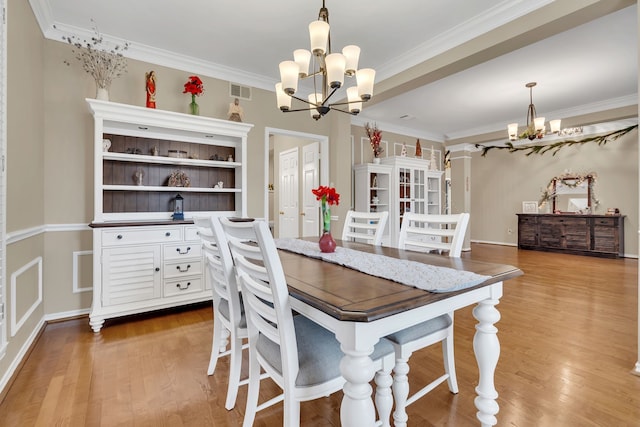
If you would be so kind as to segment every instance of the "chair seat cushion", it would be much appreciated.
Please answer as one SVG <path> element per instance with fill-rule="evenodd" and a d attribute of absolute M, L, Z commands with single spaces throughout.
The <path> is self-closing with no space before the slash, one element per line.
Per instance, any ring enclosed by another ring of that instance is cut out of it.
<path fill-rule="evenodd" d="M 296 335 L 296 340 L 298 349 L 299 371 L 296 381 L 296 386 L 311 386 L 322 383 L 340 376 L 340 361 L 344 355 L 340 348 L 340 344 L 333 333 L 304 316 L 300 315 L 293 317 Z M 259 353 L 282 375 L 281 362 L 281 356 L 279 346 L 262 335 L 259 336 L 257 347 Z M 377 343 L 371 356 L 374 361 L 394 352 L 393 346 L 387 340 L 383 339 Z"/>
<path fill-rule="evenodd" d="M 387 339 L 397 344 L 402 345 L 431 334 L 437 331 L 448 328 L 452 324 L 452 320 L 449 314 L 444 314 L 437 317 L 389 335 L 385 337 Z"/>
<path fill-rule="evenodd" d="M 221 299 L 219 305 L 219 310 L 221 315 L 230 322 L 230 317 L 229 302 L 225 299 Z M 240 300 L 241 316 L 239 324 L 239 327 L 245 329 L 247 328 L 247 322 L 243 302 L 241 298 Z"/>

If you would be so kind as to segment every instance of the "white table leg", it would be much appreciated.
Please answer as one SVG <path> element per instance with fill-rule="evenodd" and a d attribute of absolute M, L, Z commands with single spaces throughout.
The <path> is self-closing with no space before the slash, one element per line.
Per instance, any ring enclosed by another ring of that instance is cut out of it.
<path fill-rule="evenodd" d="M 392 389 L 391 389 L 393 380 L 391 376 L 392 364 L 391 360 L 389 360 L 389 366 L 385 363 L 383 363 L 383 367 L 375 375 L 376 390 L 375 399 L 375 405 L 377 410 L 379 421 L 379 425 L 382 427 L 390 427 L 390 420 L 393 404 Z"/>
<path fill-rule="evenodd" d="M 500 346 L 497 334 L 497 328 L 493 325 L 500 320 L 500 312 L 494 307 L 500 300 L 494 299 L 480 301 L 473 311 L 473 315 L 478 321 L 473 342 L 474 351 L 479 369 L 479 383 L 475 390 L 478 396 L 474 400 L 475 405 L 478 410 L 477 415 L 482 427 L 490 427 L 497 424 L 496 414 L 500 411 L 496 401 L 498 394 L 494 386 L 494 375 L 500 353 Z"/>
<path fill-rule="evenodd" d="M 345 354 L 340 363 L 340 370 L 346 381 L 343 390 L 344 393 L 341 405 L 341 423 L 342 427 L 373 427 L 375 424 L 375 410 L 372 399 L 372 388 L 369 383 L 374 377 L 374 367 L 373 362 L 369 356 L 373 350 L 372 347 L 369 352 L 359 352 L 352 349 L 346 349 L 343 344 L 342 349 Z"/>
<path fill-rule="evenodd" d="M 409 366 L 406 359 L 397 359 L 394 369 L 394 375 L 392 388 L 393 390 L 393 395 L 395 403 L 395 410 L 393 414 L 394 424 L 395 427 L 407 427 L 408 416 L 406 412 L 406 404 L 409 392 L 408 374 L 409 370 Z"/>

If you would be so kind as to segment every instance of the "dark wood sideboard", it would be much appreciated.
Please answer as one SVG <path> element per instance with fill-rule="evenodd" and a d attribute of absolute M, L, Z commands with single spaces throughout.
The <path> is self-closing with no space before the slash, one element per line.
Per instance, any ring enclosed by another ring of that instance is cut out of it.
<path fill-rule="evenodd" d="M 566 214 L 518 214 L 518 248 L 525 249 L 560 252 L 583 255 L 616 258 L 624 256 L 624 215 L 588 215 Z"/>

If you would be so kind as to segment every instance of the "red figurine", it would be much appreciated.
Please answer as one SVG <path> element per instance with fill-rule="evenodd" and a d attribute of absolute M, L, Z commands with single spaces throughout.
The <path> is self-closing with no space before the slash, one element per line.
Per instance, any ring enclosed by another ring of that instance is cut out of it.
<path fill-rule="evenodd" d="M 149 108 L 156 108 L 156 79 L 154 70 L 146 73 L 146 107 Z"/>

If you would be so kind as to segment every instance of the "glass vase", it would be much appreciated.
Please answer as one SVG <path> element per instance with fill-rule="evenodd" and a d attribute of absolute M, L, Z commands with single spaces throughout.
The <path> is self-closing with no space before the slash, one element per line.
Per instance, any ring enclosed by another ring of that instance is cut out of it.
<path fill-rule="evenodd" d="M 330 230 L 331 212 L 328 203 L 323 199 L 321 206 L 322 206 L 323 233 L 319 241 L 319 245 L 321 252 L 327 253 L 331 253 L 335 251 L 336 245 L 335 241 L 332 236 Z"/>
<path fill-rule="evenodd" d="M 192 96 L 192 100 L 190 104 L 189 105 L 189 111 L 191 115 L 199 115 L 199 106 L 196 102 L 195 100 L 195 96 Z"/>
<path fill-rule="evenodd" d="M 333 253 L 336 248 L 336 243 L 332 236 L 330 231 L 324 231 L 319 241 L 319 247 L 322 253 Z"/>

